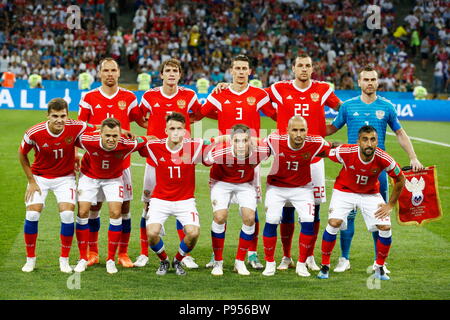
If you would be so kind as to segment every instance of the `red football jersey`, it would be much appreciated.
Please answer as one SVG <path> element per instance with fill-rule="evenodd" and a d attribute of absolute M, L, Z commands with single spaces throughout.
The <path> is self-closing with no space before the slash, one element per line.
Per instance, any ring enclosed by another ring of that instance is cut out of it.
<path fill-rule="evenodd" d="M 147 131 L 147 135 L 152 135 L 160 139 L 167 137 L 165 132 L 166 124 L 166 116 L 174 111 L 183 114 L 186 119 L 186 130 L 190 133 L 190 125 L 189 114 L 191 111 L 195 114 L 200 114 L 201 105 L 198 100 L 195 91 L 184 87 L 178 86 L 177 92 L 173 96 L 168 96 L 164 94 L 161 87 L 154 88 L 146 91 L 142 97 L 140 105 L 141 112 L 145 117 L 149 112 L 150 116 Z"/>
<path fill-rule="evenodd" d="M 82 98 L 79 105 L 79 113 L 78 120 L 84 121 L 94 125 L 100 125 L 102 121 L 108 118 L 115 118 L 119 120 L 123 129 L 130 130 L 130 123 L 138 119 L 142 118 L 142 113 L 138 107 L 137 98 L 133 92 L 119 87 L 117 92 L 111 96 L 107 96 L 100 87 L 86 93 Z"/>
<path fill-rule="evenodd" d="M 144 147 L 147 141 L 146 137 L 137 137 L 136 140 L 132 140 L 121 137 L 116 148 L 112 150 L 108 150 L 104 149 L 101 143 L 101 138 L 99 133 L 88 133 L 80 136 L 76 143 L 77 147 L 87 150 L 82 159 L 80 171 L 87 176 L 94 179 L 112 179 L 120 177 L 122 174 L 124 169 L 123 162 L 128 158 L 131 153 Z"/>
<path fill-rule="evenodd" d="M 301 89 L 296 86 L 294 80 L 276 82 L 266 89 L 272 101 L 277 104 L 276 110 L 277 114 L 277 128 L 280 134 L 287 134 L 288 120 L 295 115 L 299 115 L 305 118 L 308 123 L 308 133 L 312 135 L 319 135 L 324 137 L 326 133 L 325 111 L 324 106 L 326 105 L 332 108 L 337 108 L 340 101 L 328 83 L 312 80 L 309 88 Z"/>
<path fill-rule="evenodd" d="M 137 98 L 133 92 L 119 87 L 117 92 L 113 96 L 108 96 L 102 91 L 101 86 L 88 92 L 83 96 L 80 102 L 78 120 L 84 121 L 94 125 L 100 125 L 103 120 L 111 117 L 119 120 L 123 129 L 130 130 L 130 123 L 138 119 L 142 118 L 142 114 L 138 106 Z M 128 168 L 131 163 L 129 157 L 124 163 L 124 169 Z"/>
<path fill-rule="evenodd" d="M 328 151 L 331 147 L 329 143 L 324 140 L 321 136 L 315 135 L 307 135 L 304 142 L 303 146 L 298 149 L 293 149 L 290 145 L 288 135 L 271 134 L 266 139 L 274 156 L 274 162 L 267 178 L 267 183 L 274 186 L 286 188 L 292 188 L 304 186 L 311 182 L 311 164 L 314 157 L 318 154 Z"/>
<path fill-rule="evenodd" d="M 223 143 L 210 150 L 204 160 L 204 164 L 208 166 L 212 165 L 210 172 L 210 178 L 214 180 L 232 183 L 244 183 L 253 181 L 254 177 L 254 168 L 262 161 L 266 159 L 270 156 L 270 149 L 266 144 L 260 143 L 251 151 L 248 157 L 244 159 L 240 159 L 235 156 L 233 150 L 233 146 L 229 143 Z"/>
<path fill-rule="evenodd" d="M 218 124 L 219 134 L 229 134 L 232 126 L 236 124 L 244 124 L 255 131 L 254 135 L 259 136 L 260 132 L 260 117 L 259 110 L 263 111 L 268 117 L 276 118 L 276 111 L 273 107 L 268 94 L 262 89 L 250 85 L 243 91 L 238 93 L 230 88 L 228 88 L 219 93 L 211 93 L 207 98 L 206 102 L 201 109 L 201 113 L 205 116 L 215 111 L 218 111 Z"/>
<path fill-rule="evenodd" d="M 155 166 L 156 183 L 152 193 L 152 198 L 156 198 L 168 201 L 179 201 L 194 198 L 195 186 L 195 165 L 202 161 L 203 152 L 207 145 L 203 139 L 184 139 L 182 145 L 178 151 L 173 151 L 168 148 L 167 143 L 167 138 L 156 140 L 150 140 L 139 152 L 141 156 L 146 157 L 151 160 L 150 165 Z"/>
<path fill-rule="evenodd" d="M 367 162 L 362 161 L 360 155 L 360 149 L 358 145 L 354 144 L 346 144 L 330 150 L 328 156 L 332 161 L 340 163 L 344 165 L 335 181 L 334 188 L 341 191 L 346 192 L 368 194 L 372 194 L 379 193 L 379 185 L 378 177 L 382 170 L 386 170 L 389 176 L 394 178 L 403 175 L 401 168 L 391 156 L 381 149 L 377 148 L 371 161 Z"/>
<path fill-rule="evenodd" d="M 90 128 L 85 122 L 68 119 L 62 132 L 57 135 L 52 134 L 48 127 L 48 122 L 42 122 L 32 127 L 26 131 L 19 150 L 22 154 L 26 155 L 31 149 L 35 149 L 35 160 L 31 166 L 32 174 L 50 179 L 69 175 L 74 173 L 75 153 L 75 142 L 80 135 L 85 131 L 93 130 L 96 128 Z"/>

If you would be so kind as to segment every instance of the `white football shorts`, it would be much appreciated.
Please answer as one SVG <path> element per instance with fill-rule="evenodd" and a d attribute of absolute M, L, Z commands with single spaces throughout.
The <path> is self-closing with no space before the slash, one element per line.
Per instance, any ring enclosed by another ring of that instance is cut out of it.
<path fill-rule="evenodd" d="M 374 194 L 362 194 L 343 192 L 337 189 L 333 189 L 332 197 L 330 202 L 328 219 L 336 219 L 343 220 L 340 230 L 345 230 L 347 227 L 347 217 L 350 212 L 359 208 L 362 214 L 368 230 L 371 232 L 378 231 L 376 225 L 391 225 L 390 216 L 383 219 L 378 219 L 374 217 L 375 213 L 378 209 L 380 204 L 384 204 L 385 202 L 380 193 Z"/>
<path fill-rule="evenodd" d="M 235 196 L 238 204 L 240 208 L 248 208 L 254 211 L 256 210 L 257 202 L 257 195 L 256 190 L 253 184 L 249 182 L 247 183 L 231 183 L 220 181 L 214 181 L 211 185 L 211 201 L 213 209 L 213 212 L 224 209 L 228 209 L 231 202 L 232 197 Z"/>
<path fill-rule="evenodd" d="M 169 201 L 156 198 L 150 198 L 149 206 L 146 223 L 147 226 L 151 224 L 157 223 L 163 226 L 165 222 L 170 216 L 174 216 L 184 226 L 189 225 L 200 226 L 198 210 L 196 208 L 196 203 L 194 198 L 189 199 L 185 200 L 175 201 Z"/>
<path fill-rule="evenodd" d="M 49 191 L 53 191 L 56 197 L 57 203 L 67 203 L 76 204 L 76 188 L 76 180 L 74 175 L 69 175 L 67 176 L 50 179 L 39 176 L 34 175 L 34 178 L 40 189 L 42 194 L 35 192 L 32 197 L 28 202 L 25 202 L 25 205 L 28 206 L 34 204 L 43 204 L 45 207 L 45 201 Z"/>
<path fill-rule="evenodd" d="M 251 183 L 255 189 L 256 194 L 257 198 L 257 203 L 261 203 L 262 201 L 262 197 L 261 178 L 261 164 L 260 164 L 254 168 L 254 178 L 252 182 Z M 238 201 L 235 195 L 233 195 L 231 199 L 231 204 L 238 204 Z"/>
<path fill-rule="evenodd" d="M 122 176 L 117 178 L 111 179 L 94 179 L 82 174 L 81 174 L 79 179 L 78 186 L 78 201 L 90 202 L 94 205 L 97 201 L 97 195 L 101 190 L 107 202 L 124 202 L 124 187 L 123 180 Z"/>
<path fill-rule="evenodd" d="M 273 224 L 278 224 L 281 222 L 282 214 L 282 209 L 288 201 L 298 211 L 298 222 L 314 222 L 314 203 L 313 186 L 312 183 L 305 186 L 294 188 L 286 188 L 269 185 L 267 185 L 265 198 L 266 216 L 266 222 Z"/>
<path fill-rule="evenodd" d="M 124 187 L 123 188 L 123 194 L 124 196 L 123 201 L 131 201 L 133 198 L 132 179 L 131 172 L 130 168 L 128 168 L 123 170 L 122 178 Z M 106 198 L 104 193 L 103 190 L 100 190 L 97 195 L 96 201 L 92 203 L 96 205 L 96 202 L 104 202 Z"/>
<path fill-rule="evenodd" d="M 326 192 L 325 177 L 325 173 L 324 158 L 319 161 L 311 164 L 311 174 L 312 182 L 314 186 L 314 195 L 315 205 L 319 205 L 326 202 Z"/>

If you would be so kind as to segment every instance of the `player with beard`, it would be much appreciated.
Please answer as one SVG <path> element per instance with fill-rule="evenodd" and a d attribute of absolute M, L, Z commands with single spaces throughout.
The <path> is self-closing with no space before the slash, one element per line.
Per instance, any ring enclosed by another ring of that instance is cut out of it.
<path fill-rule="evenodd" d="M 389 100 L 377 95 L 378 81 L 378 76 L 376 71 L 372 66 L 367 66 L 360 72 L 358 82 L 361 89 L 361 95 L 345 101 L 341 107 L 338 115 L 334 120 L 332 124 L 327 126 L 327 135 L 331 135 L 347 124 L 348 132 L 347 131 L 348 143 L 356 143 L 358 138 L 358 132 L 361 127 L 365 125 L 371 125 L 378 131 L 378 147 L 385 151 L 385 146 L 386 130 L 388 125 L 396 135 L 398 142 L 408 155 L 411 166 L 415 172 L 424 168 L 418 160 L 411 142 L 408 136 L 398 120 L 395 106 Z M 351 214 L 348 217 L 347 230 L 341 230 L 340 241 L 342 254 L 336 267 L 333 272 L 343 272 L 350 269 L 350 248 L 354 232 L 354 223 L 356 211 L 352 210 Z M 386 172 L 382 171 L 379 177 L 380 187 L 380 192 L 384 200 L 388 202 L 388 181 Z M 373 235 L 375 246 L 378 238 L 378 231 L 374 231 Z M 390 273 L 385 267 L 384 272 Z"/>
<path fill-rule="evenodd" d="M 330 150 L 328 154 L 329 159 L 343 165 L 334 185 L 332 197 L 329 208 L 328 224 L 323 234 L 322 243 L 322 267 L 318 275 L 319 279 L 329 279 L 330 257 L 336 241 L 336 235 L 340 228 L 345 229 L 349 213 L 356 208 L 360 209 L 368 230 L 372 232 L 378 231 L 379 236 L 376 244 L 375 279 L 390 280 L 389 276 L 385 272 L 383 267 L 391 246 L 392 236 L 390 217 L 390 212 L 394 207 L 399 197 L 405 182 L 405 178 L 399 166 L 391 156 L 377 146 L 378 142 L 378 135 L 376 129 L 369 125 L 365 125 L 358 130 L 358 139 L 357 144 L 346 144 Z M 389 202 L 386 203 L 380 193 L 380 184 L 378 177 L 385 170 L 393 180 L 394 184 Z"/>

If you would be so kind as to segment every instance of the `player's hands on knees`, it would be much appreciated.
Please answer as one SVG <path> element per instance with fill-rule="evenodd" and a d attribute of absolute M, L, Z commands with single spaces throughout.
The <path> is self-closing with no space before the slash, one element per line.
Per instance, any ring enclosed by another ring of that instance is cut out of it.
<path fill-rule="evenodd" d="M 158 140 L 158 138 L 156 136 L 152 135 L 148 136 L 146 136 L 147 140 Z"/>
<path fill-rule="evenodd" d="M 219 93 L 223 90 L 227 89 L 230 85 L 230 83 L 220 82 L 220 84 L 219 82 L 213 90 L 212 93 L 218 94 Z"/>
<path fill-rule="evenodd" d="M 31 200 L 33 196 L 34 193 L 37 192 L 40 194 L 41 194 L 41 191 L 37 183 L 36 182 L 32 182 L 28 184 L 25 195 L 25 201 L 27 202 Z"/>
<path fill-rule="evenodd" d="M 390 211 L 391 211 L 393 207 L 391 204 L 387 203 L 388 204 L 379 204 L 378 209 L 375 213 L 374 215 L 376 219 L 383 219 L 390 216 Z"/>
<path fill-rule="evenodd" d="M 424 167 L 420 162 L 418 159 L 412 159 L 410 162 L 410 166 L 411 166 L 413 171 L 416 172 L 424 169 Z"/>
<path fill-rule="evenodd" d="M 80 156 L 76 155 L 75 156 L 74 168 L 75 172 L 79 172 L 81 164 L 81 160 Z"/>

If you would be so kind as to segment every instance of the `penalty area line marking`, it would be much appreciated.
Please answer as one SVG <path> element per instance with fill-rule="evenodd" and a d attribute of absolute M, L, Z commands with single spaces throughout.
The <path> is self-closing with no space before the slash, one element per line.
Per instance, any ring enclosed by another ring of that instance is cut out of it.
<path fill-rule="evenodd" d="M 446 147 L 450 147 L 450 144 L 448 144 L 431 140 L 421 138 L 417 137 L 410 136 L 408 137 L 412 140 L 415 140 L 431 144 L 433 144 Z M 395 133 L 387 132 L 385 133 L 391 136 L 395 136 Z"/>

